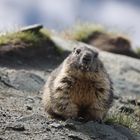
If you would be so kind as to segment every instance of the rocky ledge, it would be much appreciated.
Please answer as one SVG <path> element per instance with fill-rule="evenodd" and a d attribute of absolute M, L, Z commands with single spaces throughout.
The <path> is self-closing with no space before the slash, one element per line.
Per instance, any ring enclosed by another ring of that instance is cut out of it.
<path fill-rule="evenodd" d="M 100 124 L 96 122 L 81 122 L 72 120 L 62 121 L 55 120 L 48 118 L 43 109 L 41 102 L 42 88 L 50 72 L 60 63 L 59 58 L 54 58 L 56 63 L 52 63 L 46 59 L 45 63 L 39 60 L 37 61 L 32 61 L 31 65 L 25 61 L 19 61 L 16 57 L 16 61 L 11 62 L 11 60 L 1 61 L 0 68 L 0 140 L 25 140 L 29 139 L 36 140 L 59 140 L 63 139 L 70 140 L 140 140 L 140 134 L 138 134 L 140 129 L 138 129 L 138 133 L 136 133 L 132 130 L 118 123 L 108 123 Z M 114 83 L 115 95 L 114 104 L 110 112 L 114 112 L 117 110 L 124 110 L 131 115 L 132 114 L 136 115 L 135 112 L 135 108 L 140 108 L 140 60 L 120 55 L 117 55 L 101 51 L 99 55 L 103 62 Z M 82 45 L 81 43 L 69 41 L 64 40 L 57 37 L 51 37 L 52 41 L 58 45 L 62 49 L 67 52 L 72 50 L 72 46 Z M 134 123 L 140 123 L 138 120 Z M 12 66 L 7 64 L 12 63 Z M 139 114 L 136 116 L 140 118 Z M 14 63 L 18 61 L 20 63 Z"/>

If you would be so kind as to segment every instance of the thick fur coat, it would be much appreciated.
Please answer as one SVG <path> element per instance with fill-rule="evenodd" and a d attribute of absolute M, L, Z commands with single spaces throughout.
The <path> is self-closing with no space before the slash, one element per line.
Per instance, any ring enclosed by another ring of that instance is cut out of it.
<path fill-rule="evenodd" d="M 84 46 L 74 49 L 73 51 L 64 61 L 61 65 L 52 72 L 49 77 L 44 88 L 43 98 L 43 102 L 45 109 L 48 113 L 50 115 L 53 117 L 60 117 L 65 119 L 82 117 L 86 120 L 95 120 L 99 121 L 103 120 L 107 113 L 112 103 L 113 99 L 113 90 L 112 83 L 102 63 L 98 57 L 98 52 L 95 50 Z"/>

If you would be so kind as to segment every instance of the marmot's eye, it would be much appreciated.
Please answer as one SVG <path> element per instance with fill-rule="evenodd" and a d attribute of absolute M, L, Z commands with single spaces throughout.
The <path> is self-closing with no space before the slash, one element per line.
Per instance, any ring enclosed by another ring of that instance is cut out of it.
<path fill-rule="evenodd" d="M 81 49 L 77 49 L 76 52 L 76 54 L 79 54 L 81 51 Z"/>
<path fill-rule="evenodd" d="M 98 57 L 98 53 L 95 53 L 94 58 L 97 58 Z"/>

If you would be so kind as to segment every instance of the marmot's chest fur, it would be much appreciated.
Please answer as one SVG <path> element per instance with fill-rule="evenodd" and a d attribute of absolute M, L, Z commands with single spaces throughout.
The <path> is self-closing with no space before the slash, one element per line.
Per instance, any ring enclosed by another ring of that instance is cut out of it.
<path fill-rule="evenodd" d="M 75 82 L 75 83 L 72 87 L 70 91 L 70 97 L 73 103 L 74 103 L 78 106 L 82 106 L 81 105 L 85 106 L 89 106 L 94 103 L 96 102 L 96 98 L 97 98 L 95 94 L 96 90 L 95 86 L 95 82 L 91 81 L 92 80 L 82 79 L 77 79 Z"/>

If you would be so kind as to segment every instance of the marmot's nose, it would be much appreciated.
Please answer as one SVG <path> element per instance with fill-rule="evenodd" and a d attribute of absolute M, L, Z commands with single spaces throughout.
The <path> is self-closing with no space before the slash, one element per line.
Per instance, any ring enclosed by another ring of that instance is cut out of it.
<path fill-rule="evenodd" d="M 82 62 L 85 64 L 87 64 L 91 62 L 91 55 L 87 54 L 88 55 L 84 55 L 82 59 Z"/>

